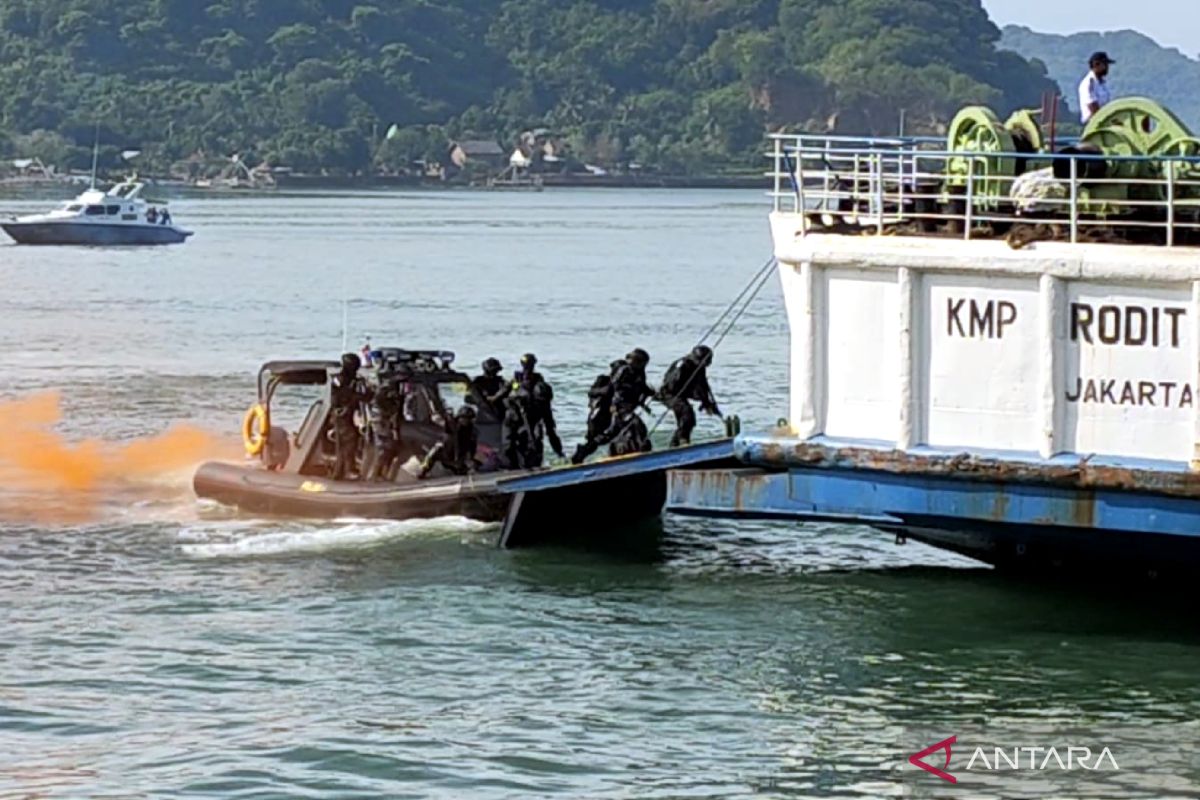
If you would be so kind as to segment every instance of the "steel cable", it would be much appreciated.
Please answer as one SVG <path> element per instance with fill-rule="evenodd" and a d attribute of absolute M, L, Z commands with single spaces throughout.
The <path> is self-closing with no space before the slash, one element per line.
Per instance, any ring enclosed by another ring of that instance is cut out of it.
<path fill-rule="evenodd" d="M 755 274 L 750 281 L 721 315 L 716 323 L 705 333 L 696 346 L 703 344 L 718 328 L 723 320 L 736 308 L 736 312 L 726 325 L 720 335 L 710 347 L 715 352 L 727 337 L 737 323 L 753 303 L 771 276 L 777 260 L 772 256 Z M 682 387 L 675 394 L 662 401 L 669 406 L 657 419 L 649 432 L 651 436 L 661 425 L 668 414 L 672 412 L 671 405 L 679 398 L 685 396 L 693 380 L 700 374 L 700 370 L 694 370 Z"/>

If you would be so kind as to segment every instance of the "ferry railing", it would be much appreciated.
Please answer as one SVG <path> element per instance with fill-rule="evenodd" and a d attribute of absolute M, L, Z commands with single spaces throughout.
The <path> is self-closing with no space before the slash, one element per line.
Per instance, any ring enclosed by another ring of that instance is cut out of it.
<path fill-rule="evenodd" d="M 1069 242 L 1111 239 L 1115 231 L 1174 247 L 1185 231 L 1193 244 L 1200 242 L 1200 157 L 1187 155 L 1140 156 L 1076 153 L 947 152 L 942 142 L 932 139 L 794 135 L 775 135 L 773 153 L 774 209 L 800 214 L 802 232 L 815 225 L 828 229 L 856 228 L 881 232 L 910 225 L 931 235 L 938 226 L 968 239 L 996 235 L 996 229 L 1022 225 L 1065 230 Z M 1024 176 L 1038 172 L 1041 194 L 1014 195 L 1013 189 Z M 1020 176 L 1014 166 L 1023 163 L 1026 168 Z"/>

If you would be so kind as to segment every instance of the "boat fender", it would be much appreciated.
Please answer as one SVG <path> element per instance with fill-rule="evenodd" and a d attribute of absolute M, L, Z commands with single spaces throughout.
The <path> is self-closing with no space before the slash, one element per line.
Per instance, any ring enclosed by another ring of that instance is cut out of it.
<path fill-rule="evenodd" d="M 269 426 L 266 409 L 261 403 L 256 403 L 248 409 L 243 421 L 242 431 L 245 450 L 248 456 L 257 457 L 262 453 L 266 445 L 269 432 Z"/>

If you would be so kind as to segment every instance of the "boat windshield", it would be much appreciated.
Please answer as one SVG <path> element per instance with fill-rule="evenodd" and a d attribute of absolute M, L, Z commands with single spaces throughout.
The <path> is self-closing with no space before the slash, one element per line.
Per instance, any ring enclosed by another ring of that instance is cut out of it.
<path fill-rule="evenodd" d="M 141 188 L 141 184 L 132 182 L 117 185 L 110 190 L 110 194 L 117 197 L 125 199 L 132 199 L 137 195 Z"/>
<path fill-rule="evenodd" d="M 315 410 L 315 404 L 322 399 L 322 386 L 300 384 L 283 386 L 284 391 L 277 391 L 273 394 L 270 406 L 271 426 L 295 431 L 302 430 L 304 425 Z M 293 423 L 300 421 L 299 427 Z"/>
<path fill-rule="evenodd" d="M 452 414 L 465 404 L 469 391 L 469 384 L 465 382 L 450 382 L 446 383 L 439 383 L 437 386 L 443 408 L 448 412 Z"/>
<path fill-rule="evenodd" d="M 62 204 L 61 209 L 65 211 L 72 212 L 78 212 L 83 209 L 81 204 L 67 202 Z"/>

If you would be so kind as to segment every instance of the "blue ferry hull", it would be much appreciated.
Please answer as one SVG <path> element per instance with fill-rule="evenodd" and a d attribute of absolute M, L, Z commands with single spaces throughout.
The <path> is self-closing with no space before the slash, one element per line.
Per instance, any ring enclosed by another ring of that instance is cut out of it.
<path fill-rule="evenodd" d="M 80 245 L 103 246 L 160 245 L 183 243 L 193 233 L 164 225 L 130 225 L 95 223 L 85 224 L 72 223 L 19 222 L 0 223 L 0 227 L 18 244 L 33 245 Z"/>
<path fill-rule="evenodd" d="M 705 516 L 813 521 L 838 521 L 868 525 L 905 540 L 918 541 L 1004 568 L 1031 572 L 1054 571 L 1085 575 L 1115 572 L 1165 576 L 1189 576 L 1200 573 L 1200 490 L 1188 472 L 1157 470 L 1158 480 L 1147 479 L 1148 471 L 1125 467 L 1083 465 L 1073 461 L 1040 464 L 967 458 L 959 454 L 904 456 L 880 449 L 821 446 L 802 441 L 739 442 L 740 467 L 714 470 L 682 470 L 672 473 L 667 508 L 677 513 Z"/>

